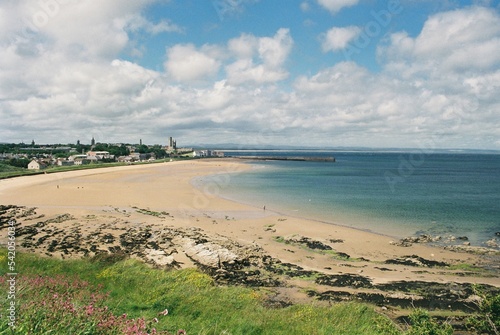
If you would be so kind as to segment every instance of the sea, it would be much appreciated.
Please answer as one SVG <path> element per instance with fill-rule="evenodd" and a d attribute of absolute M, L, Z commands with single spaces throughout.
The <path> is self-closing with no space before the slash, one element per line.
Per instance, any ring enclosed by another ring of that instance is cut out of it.
<path fill-rule="evenodd" d="M 335 162 L 323 161 L 241 160 L 251 165 L 252 169 L 239 173 L 230 174 L 227 182 L 220 185 L 219 193 L 223 197 L 247 204 L 294 217 L 307 218 L 338 225 L 342 225 L 398 238 L 428 234 L 445 238 L 466 236 L 471 245 L 483 245 L 486 241 L 499 237 L 495 234 L 500 231 L 500 152 L 433 151 L 411 150 L 233 150 L 224 151 L 226 156 L 241 157 L 255 156 L 264 157 L 296 157 L 335 158 Z M 210 182 L 210 178 L 205 178 L 203 183 Z"/>

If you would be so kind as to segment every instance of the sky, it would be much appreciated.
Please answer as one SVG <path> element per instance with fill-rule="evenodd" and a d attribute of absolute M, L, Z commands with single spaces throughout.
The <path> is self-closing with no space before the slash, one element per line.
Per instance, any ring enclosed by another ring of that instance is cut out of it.
<path fill-rule="evenodd" d="M 104 0 L 0 0 L 0 142 L 23 143 L 89 143 L 93 136 L 97 142 L 166 144 L 170 136 L 177 139 L 178 146 L 216 146 L 228 143 L 259 148 L 268 146 L 331 147 L 500 149 L 500 1 L 413 0 Z"/>

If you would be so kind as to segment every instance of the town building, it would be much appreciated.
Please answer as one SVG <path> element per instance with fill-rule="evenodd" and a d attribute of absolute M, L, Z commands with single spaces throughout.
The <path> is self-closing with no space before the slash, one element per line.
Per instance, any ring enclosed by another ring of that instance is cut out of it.
<path fill-rule="evenodd" d="M 173 137 L 169 137 L 169 139 L 167 149 L 169 151 L 173 151 L 177 149 L 177 144 L 176 140 L 173 139 Z"/>
<path fill-rule="evenodd" d="M 28 169 L 31 170 L 41 170 L 47 168 L 47 166 L 44 162 L 38 161 L 34 159 L 28 164 Z"/>
<path fill-rule="evenodd" d="M 193 157 L 200 157 L 198 158 L 205 157 L 224 157 L 224 153 L 220 151 L 204 150 L 197 150 L 193 151 Z"/>
<path fill-rule="evenodd" d="M 87 158 L 94 157 L 98 160 L 100 160 L 114 158 L 114 156 L 112 157 L 108 151 L 91 151 L 87 152 Z"/>
<path fill-rule="evenodd" d="M 73 155 L 68 158 L 69 161 L 76 161 L 78 159 L 86 159 L 87 157 L 87 155 L 83 154 L 81 155 Z"/>
<path fill-rule="evenodd" d="M 57 166 L 71 166 L 75 164 L 74 160 L 68 160 L 60 158 L 56 160 L 58 161 L 56 162 Z"/>

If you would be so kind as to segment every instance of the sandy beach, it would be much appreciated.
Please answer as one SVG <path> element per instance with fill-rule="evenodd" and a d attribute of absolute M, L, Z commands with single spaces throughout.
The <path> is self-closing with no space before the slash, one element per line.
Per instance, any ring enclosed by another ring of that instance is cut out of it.
<path fill-rule="evenodd" d="M 326 275 L 344 275 L 361 276 L 371 281 L 371 285 L 380 285 L 392 282 L 411 281 L 439 283 L 445 285 L 452 283 L 479 283 L 500 287 L 499 269 L 494 267 L 500 258 L 498 254 L 482 255 L 456 252 L 419 243 L 405 247 L 397 245 L 395 238 L 335 225 L 282 215 L 267 208 L 256 208 L 218 197 L 220 186 L 230 182 L 232 174 L 252 168 L 247 164 L 228 159 L 212 159 L 208 160 L 183 161 L 48 174 L 10 179 L 0 181 L 0 204 L 22 206 L 26 210 L 33 208 L 32 212 L 15 216 L 20 228 L 34 225 L 43 220 L 45 228 L 29 234 L 30 244 L 25 234 L 17 239 L 25 241 L 23 249 L 52 257 L 83 257 L 98 251 L 118 250 L 120 235 L 127 231 L 139 231 L 145 227 L 157 231 L 167 228 L 184 230 L 196 228 L 210 236 L 222 237 L 246 247 L 259 249 L 262 254 L 266 254 L 284 263 L 298 266 L 304 270 Z M 92 239 L 98 228 L 101 235 L 110 234 L 112 242 L 97 243 L 89 250 L 50 249 L 50 238 L 69 230 L 76 231 L 79 239 Z M 333 288 L 313 281 L 288 276 L 285 280 L 290 300 L 308 299 L 304 291 L 311 288 L 321 293 Z M 181 268 L 199 265 L 189 252 L 174 251 L 166 252 L 166 247 L 159 253 Z M 217 174 L 216 180 L 197 190 L 192 184 L 193 178 Z M 446 263 L 445 267 L 420 264 L 418 257 L 426 261 Z M 489 268 L 483 271 L 463 270 L 459 264 L 467 264 L 475 268 Z M 406 259 L 417 262 L 411 265 L 387 261 Z M 316 242 L 321 247 L 327 246 L 327 251 L 317 248 L 307 242 Z M 140 255 L 154 261 L 154 257 L 146 255 L 142 250 Z M 347 285 L 342 290 L 352 290 L 357 286 Z M 6 234 L 2 234 L 0 242 L 5 243 Z M 66 219 L 58 219 L 64 214 Z"/>

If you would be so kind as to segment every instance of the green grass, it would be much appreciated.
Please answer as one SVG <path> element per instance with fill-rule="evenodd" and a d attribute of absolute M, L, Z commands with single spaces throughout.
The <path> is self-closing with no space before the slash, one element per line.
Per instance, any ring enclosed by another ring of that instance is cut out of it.
<path fill-rule="evenodd" d="M 20 171 L 25 170 L 22 168 L 13 166 L 6 164 L 0 163 L 0 172 L 7 172 Z"/>
<path fill-rule="evenodd" d="M 460 263 L 458 264 L 454 264 L 449 266 L 448 269 L 453 270 L 457 270 L 474 272 L 483 273 L 487 271 L 485 269 L 471 264 L 465 263 Z"/>
<path fill-rule="evenodd" d="M 168 271 L 150 268 L 141 262 L 129 259 L 119 261 L 113 264 L 86 260 L 68 260 L 64 261 L 40 257 L 29 254 L 16 254 L 16 262 L 18 279 L 39 276 L 51 278 L 76 278 L 89 284 L 88 290 L 106 294 L 100 306 L 107 306 L 116 317 L 126 312 L 128 318 L 142 318 L 149 322 L 155 318 L 159 318 L 159 323 L 153 325 L 159 330 L 167 330 L 173 333 L 179 329 L 184 329 L 190 334 L 316 334 L 368 335 L 385 334 L 400 334 L 396 327 L 385 317 L 378 314 L 368 305 L 353 303 L 344 303 L 326 307 L 310 305 L 295 305 L 287 308 L 270 310 L 262 305 L 267 293 L 263 291 L 242 287 L 216 286 L 211 278 L 195 269 L 177 270 Z M 0 275 L 5 277 L 7 266 L 6 250 L 1 250 L 0 255 Z M 93 329 L 95 321 L 90 320 L 74 329 Z M 42 318 L 53 318 L 55 314 L 47 316 L 36 314 L 35 323 L 43 326 Z M 18 299 L 18 303 L 27 305 L 31 303 L 29 295 Z M 80 319 L 74 318 L 60 321 L 56 324 L 72 324 Z M 4 317 L 0 321 L 0 329 L 6 329 L 6 321 Z M 6 295 L 7 289 L 4 279 L 0 288 Z M 157 314 L 167 308 L 169 313 L 166 317 Z M 6 309 L 7 300 L 2 298 L 2 311 Z M 102 334 L 98 332 L 86 330 L 88 334 Z M 78 304 L 83 305 L 89 303 L 83 300 Z M 87 296 L 80 292 L 79 297 Z M 385 331 L 377 330 L 381 326 Z"/>
<path fill-rule="evenodd" d="M 126 163 L 121 163 L 96 163 L 84 165 L 62 166 L 52 166 L 46 169 L 42 170 L 28 170 L 28 169 L 12 167 L 14 169 L 8 168 L 4 168 L 5 164 L 0 164 L 0 179 L 4 179 L 22 176 L 49 173 L 54 173 L 71 171 L 113 167 L 120 166 L 126 166 L 130 164 Z M 179 157 L 174 158 L 167 158 L 154 161 L 150 162 L 134 162 L 133 165 L 153 164 L 166 162 L 171 161 L 194 159 L 193 158 Z"/>
<path fill-rule="evenodd" d="M 0 179 L 10 178 L 13 177 L 25 175 L 35 174 L 39 174 L 41 172 L 26 169 L 5 164 L 0 164 Z"/>

